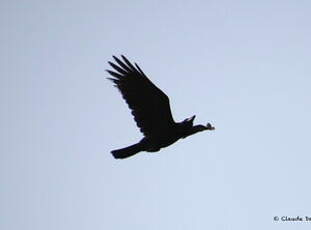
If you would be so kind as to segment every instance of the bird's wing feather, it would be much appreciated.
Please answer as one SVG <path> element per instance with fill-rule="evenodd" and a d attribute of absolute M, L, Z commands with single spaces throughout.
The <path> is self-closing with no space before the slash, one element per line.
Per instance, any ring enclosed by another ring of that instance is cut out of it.
<path fill-rule="evenodd" d="M 137 64 L 134 65 L 130 63 L 128 59 L 122 55 L 122 60 L 114 56 L 113 57 L 118 65 L 111 62 L 108 62 L 115 71 L 107 70 L 107 72 L 114 78 L 107 78 L 115 83 L 115 85 L 120 91 L 123 97 L 131 110 L 137 125 L 146 137 L 151 136 L 158 135 L 169 127 L 174 124 L 174 121 L 171 112 L 168 96 L 151 82 Z"/>

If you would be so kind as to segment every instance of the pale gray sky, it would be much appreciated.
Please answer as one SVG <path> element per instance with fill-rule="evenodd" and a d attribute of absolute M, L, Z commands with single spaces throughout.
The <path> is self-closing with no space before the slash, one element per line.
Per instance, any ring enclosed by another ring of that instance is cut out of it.
<path fill-rule="evenodd" d="M 3 0 L 0 4 L 1 43 L 0 66 L 1 123 L 0 136 L 0 230 L 69 230 L 110 229 L 115 230 L 134 229 L 138 230 L 179 229 L 184 230 L 219 229 L 255 230 L 270 229 L 310 229 L 310 223 L 273 222 L 273 216 L 311 216 L 310 162 L 311 96 L 310 33 L 311 1 L 268 0 L 256 1 L 237 0 L 203 1 L 95 1 L 9 1 Z M 128 109 L 118 92 L 106 78 L 107 61 L 118 54 L 125 54 L 129 59 L 138 63 L 153 82 L 170 96 L 173 115 L 177 121 L 196 114 L 196 123 L 211 122 L 217 129 L 213 132 L 204 132 L 188 138 L 156 153 L 142 153 L 126 160 L 114 160 L 110 150 L 133 144 L 141 138 Z"/>

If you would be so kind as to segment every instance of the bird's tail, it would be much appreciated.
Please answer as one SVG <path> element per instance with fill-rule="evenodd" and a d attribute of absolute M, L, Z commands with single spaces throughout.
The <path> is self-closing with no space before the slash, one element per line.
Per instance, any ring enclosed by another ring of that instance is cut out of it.
<path fill-rule="evenodd" d="M 142 147 L 141 143 L 137 143 L 137 144 L 132 145 L 125 148 L 120 149 L 111 151 L 112 155 L 117 159 L 123 159 L 134 155 L 139 152 L 143 150 Z"/>

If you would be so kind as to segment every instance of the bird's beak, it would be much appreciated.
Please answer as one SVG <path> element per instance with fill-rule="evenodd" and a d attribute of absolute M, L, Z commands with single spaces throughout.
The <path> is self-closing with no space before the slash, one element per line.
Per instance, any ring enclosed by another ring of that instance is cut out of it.
<path fill-rule="evenodd" d="M 206 126 L 206 129 L 209 130 L 215 130 L 215 126 L 214 128 L 209 122 Z"/>

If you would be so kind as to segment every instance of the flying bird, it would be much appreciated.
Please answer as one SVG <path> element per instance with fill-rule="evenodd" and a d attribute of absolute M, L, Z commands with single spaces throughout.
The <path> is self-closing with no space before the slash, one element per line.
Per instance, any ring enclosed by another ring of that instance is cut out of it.
<path fill-rule="evenodd" d="M 216 129 L 209 123 L 206 125 L 193 125 L 195 115 L 180 122 L 175 122 L 172 115 L 168 96 L 150 80 L 136 63 L 132 64 L 125 56 L 121 55 L 122 59 L 114 56 L 113 57 L 116 63 L 108 62 L 113 69 L 114 70 L 105 70 L 111 75 L 108 79 L 112 81 L 119 90 L 130 109 L 136 123 L 144 137 L 137 143 L 127 147 L 111 151 L 112 155 L 117 159 L 123 159 L 134 155 L 142 151 L 151 152 L 155 152 L 174 143 L 181 138 L 185 138 L 198 132 Z"/>

